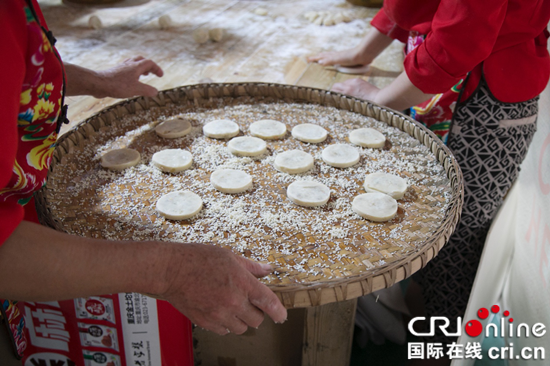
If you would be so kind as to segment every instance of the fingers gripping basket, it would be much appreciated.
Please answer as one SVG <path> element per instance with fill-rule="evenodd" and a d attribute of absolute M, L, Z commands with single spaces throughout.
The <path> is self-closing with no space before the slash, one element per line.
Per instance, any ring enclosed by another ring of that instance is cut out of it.
<path fill-rule="evenodd" d="M 305 307 L 352 299 L 392 285 L 424 267 L 446 243 L 459 219 L 463 198 L 462 173 L 451 153 L 434 134 L 406 116 L 365 101 L 318 89 L 275 84 L 244 83 L 240 84 L 205 84 L 181 87 L 160 92 L 157 97 L 126 100 L 107 108 L 72 129 L 61 137 L 53 154 L 47 185 L 36 196 L 37 207 L 42 223 L 55 229 L 77 235 L 124 240 L 163 240 L 181 242 L 206 242 L 225 247 L 252 259 L 271 262 L 276 268 L 275 273 L 262 279 L 279 297 L 287 308 Z M 276 119 L 286 124 L 289 129 L 300 123 L 317 123 L 328 130 L 329 138 L 321 144 L 307 144 L 293 139 L 289 132 L 284 139 L 268 141 L 268 154 L 255 159 L 232 156 L 227 150 L 226 141 L 206 138 L 201 132 L 203 123 L 220 118 L 232 119 L 240 125 L 241 134 L 248 134 L 248 125 L 260 119 Z M 398 216 L 384 223 L 372 223 L 354 214 L 350 207 L 353 197 L 364 192 L 362 185 L 365 175 L 377 171 L 393 172 L 409 180 L 409 189 L 399 204 Z M 353 167 L 342 170 L 328 166 L 321 159 L 321 150 L 332 143 L 349 143 L 348 132 L 359 127 L 373 127 L 387 136 L 386 146 L 380 150 L 361 148 L 361 162 Z M 172 190 L 193 190 L 202 197 L 205 207 L 195 219 L 179 221 L 166 220 L 155 211 L 155 204 L 159 197 Z M 286 199 L 286 186 L 298 178 L 320 181 L 331 188 L 331 199 L 324 207 L 311 209 L 294 205 Z M 237 195 L 225 195 L 210 187 L 209 176 L 218 167 L 246 170 L 255 179 L 252 191 Z M 162 173 L 150 164 L 151 154 L 162 149 L 178 147 L 192 151 L 195 166 L 178 175 Z M 272 168 L 275 155 L 290 149 L 301 149 L 315 157 L 315 169 L 294 177 Z M 131 147 L 141 152 L 142 160 L 139 165 L 121 172 L 106 171 L 99 165 L 99 157 L 109 149 Z M 191 121 L 195 131 L 183 138 L 167 140 L 156 136 L 153 128 L 161 121 L 175 115 Z"/>

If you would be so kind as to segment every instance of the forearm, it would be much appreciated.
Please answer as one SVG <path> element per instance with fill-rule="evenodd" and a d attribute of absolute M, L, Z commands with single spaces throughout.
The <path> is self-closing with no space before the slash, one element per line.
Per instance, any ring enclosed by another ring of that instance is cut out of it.
<path fill-rule="evenodd" d="M 66 75 L 66 93 L 68 96 L 89 95 L 99 98 L 107 96 L 105 90 L 105 81 L 101 74 L 98 72 L 65 62 L 64 64 Z"/>
<path fill-rule="evenodd" d="M 360 44 L 356 46 L 357 58 L 361 60 L 360 64 L 369 64 L 393 42 L 393 40 L 391 37 L 387 36 L 374 27 L 372 27 L 367 34 L 362 40 Z"/>
<path fill-rule="evenodd" d="M 403 110 L 419 104 L 433 97 L 433 94 L 426 94 L 416 87 L 410 80 L 405 71 L 403 71 L 391 84 L 386 87 L 379 90 L 371 100 L 376 103 L 397 110 Z"/>
<path fill-rule="evenodd" d="M 160 293 L 166 270 L 166 262 L 161 258 L 170 259 L 170 246 L 152 242 L 117 242 L 79 237 L 63 233 L 35 224 L 23 221 L 5 243 L 0 248 L 0 298 L 31 301 L 51 301 L 111 293 L 128 292 Z"/>

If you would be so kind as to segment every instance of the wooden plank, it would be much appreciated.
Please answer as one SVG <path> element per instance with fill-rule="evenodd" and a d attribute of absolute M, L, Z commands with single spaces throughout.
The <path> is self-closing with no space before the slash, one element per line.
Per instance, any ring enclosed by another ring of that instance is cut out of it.
<path fill-rule="evenodd" d="M 333 303 L 321 306 L 307 308 L 304 330 L 302 361 L 302 366 L 341 366 L 348 365 L 350 358 L 355 316 L 355 312 L 357 303 L 356 299 L 342 302 Z"/>
<path fill-rule="evenodd" d="M 323 89 L 328 89 L 332 85 L 337 73 L 335 70 L 327 68 L 323 66 L 316 63 L 310 63 L 309 66 L 303 74 L 301 78 L 295 84 L 299 86 L 304 86 Z"/>

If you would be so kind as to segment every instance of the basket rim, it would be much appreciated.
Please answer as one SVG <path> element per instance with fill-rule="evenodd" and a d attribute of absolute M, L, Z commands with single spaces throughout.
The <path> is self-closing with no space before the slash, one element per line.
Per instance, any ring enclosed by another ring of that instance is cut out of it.
<path fill-rule="evenodd" d="M 448 147 L 428 128 L 403 113 L 381 106 L 370 101 L 324 89 L 268 82 L 225 82 L 187 85 L 163 90 L 154 97 L 136 97 L 123 100 L 109 106 L 73 126 L 59 137 L 55 145 L 54 158 L 57 150 L 66 150 L 63 146 L 77 131 L 108 113 L 121 108 L 131 109 L 137 103 L 145 110 L 154 107 L 161 107 L 169 103 L 178 104 L 169 94 L 180 93 L 177 100 L 190 100 L 214 98 L 260 97 L 267 98 L 266 94 L 241 94 L 245 88 L 270 88 L 296 91 L 296 96 L 301 92 L 319 93 L 320 101 L 295 97 L 293 102 L 302 102 L 333 107 L 346 110 L 341 104 L 347 104 L 349 111 L 373 118 L 403 131 L 430 149 L 439 163 L 443 165 L 452 188 L 452 197 L 446 209 L 441 224 L 422 244 L 399 259 L 365 271 L 359 274 L 337 279 L 301 284 L 266 284 L 270 289 L 276 293 L 317 290 L 335 287 L 345 287 L 354 282 L 369 280 L 382 275 L 387 288 L 396 282 L 396 270 L 404 269 L 406 278 L 412 275 L 411 262 L 420 259 L 422 268 L 439 252 L 456 226 L 459 219 L 463 200 L 463 177 L 459 166 Z M 48 221 L 47 184 L 37 194 L 36 205 L 41 221 L 57 230 L 63 229 L 52 220 Z M 395 118 L 410 124 L 424 134 L 424 142 L 415 135 L 415 130 L 407 131 L 390 123 Z M 386 117 L 387 121 L 382 121 L 377 117 L 359 112 L 350 107 L 357 103 Z M 210 95 L 209 91 L 226 89 L 231 88 L 233 92 L 220 95 Z M 49 171 L 53 173 L 57 160 L 53 158 Z M 198 96 L 192 92 L 203 90 L 203 95 Z M 454 188 L 451 176 L 451 172 L 454 172 Z M 447 161 L 450 168 L 444 166 Z M 61 151 L 61 155 L 69 153 Z M 441 243 L 442 236 L 446 240 Z M 362 292 L 368 293 L 368 288 Z"/>

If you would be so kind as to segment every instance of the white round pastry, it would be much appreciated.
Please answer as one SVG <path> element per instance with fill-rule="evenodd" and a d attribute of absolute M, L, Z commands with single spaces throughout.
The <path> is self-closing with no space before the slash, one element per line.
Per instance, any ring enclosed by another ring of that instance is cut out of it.
<path fill-rule="evenodd" d="M 332 166 L 339 168 L 346 168 L 354 165 L 358 163 L 360 159 L 360 155 L 356 148 L 346 144 L 334 144 L 325 148 L 322 152 L 322 158 L 324 162 Z"/>
<path fill-rule="evenodd" d="M 287 191 L 287 197 L 294 203 L 301 206 L 312 207 L 324 205 L 330 199 L 330 189 L 326 186 L 324 184 L 312 181 L 296 181 L 288 186 Z"/>
<path fill-rule="evenodd" d="M 219 191 L 225 193 L 241 193 L 252 188 L 252 177 L 245 172 L 239 170 L 227 169 L 219 169 L 212 173 L 210 179 L 212 185 Z"/>
<path fill-rule="evenodd" d="M 172 173 L 180 172 L 187 169 L 192 166 L 193 158 L 190 152 L 180 149 L 165 149 L 154 154 L 151 159 L 152 163 L 156 166 L 161 170 L 165 172 Z"/>
<path fill-rule="evenodd" d="M 239 134 L 240 130 L 238 125 L 234 121 L 223 119 L 215 120 L 208 123 L 203 126 L 203 133 L 208 137 L 218 139 L 225 139 L 233 137 Z"/>
<path fill-rule="evenodd" d="M 373 173 L 367 175 L 364 183 L 364 187 L 367 192 L 378 192 L 386 194 L 392 197 L 397 200 L 402 198 L 407 189 L 407 185 L 406 180 L 402 178 L 393 174 L 387 173 Z"/>
<path fill-rule="evenodd" d="M 164 121 L 155 127 L 155 131 L 157 135 L 163 138 L 177 138 L 182 137 L 188 134 L 192 130 L 192 126 L 189 121 L 178 118 L 175 118 Z"/>
<path fill-rule="evenodd" d="M 291 174 L 297 174 L 305 172 L 311 170 L 314 166 L 314 161 L 313 157 L 309 154 L 301 150 L 290 150 L 277 155 L 274 162 L 274 167 L 279 171 Z"/>
<path fill-rule="evenodd" d="M 125 148 L 120 149 L 112 150 L 108 152 L 101 157 L 101 165 L 105 168 L 112 170 L 120 171 L 133 166 L 139 163 L 141 159 L 140 153 L 133 149 Z"/>
<path fill-rule="evenodd" d="M 368 193 L 359 195 L 355 197 L 352 203 L 352 210 L 362 217 L 372 221 L 381 222 L 390 220 L 394 218 L 397 212 L 398 207 L 397 202 L 395 199 L 385 194 L 377 192 L 378 193 Z"/>
<path fill-rule="evenodd" d="M 364 147 L 375 148 L 380 148 L 384 147 L 386 139 L 384 135 L 378 131 L 374 129 L 370 128 L 360 128 L 350 132 L 349 137 L 350 142 L 356 145 Z"/>
<path fill-rule="evenodd" d="M 244 136 L 236 137 L 229 141 L 227 145 L 231 153 L 238 156 L 250 156 L 248 157 L 258 156 L 264 154 L 267 150 L 267 146 L 264 140 L 256 137 Z"/>
<path fill-rule="evenodd" d="M 302 124 L 295 126 L 292 130 L 292 136 L 296 139 L 304 142 L 315 143 L 319 143 L 325 141 L 328 135 L 327 131 L 322 127 L 314 124 L 310 124 L 306 123 L 307 124 Z"/>
<path fill-rule="evenodd" d="M 349 74 L 364 74 L 370 69 L 370 65 L 348 66 L 334 65 L 335 69 L 339 72 Z M 342 21 L 344 20 L 343 18 Z"/>
<path fill-rule="evenodd" d="M 159 199 L 156 204 L 157 211 L 167 219 L 178 220 L 188 219 L 199 213 L 203 206 L 202 199 L 195 193 L 188 191 L 177 191 L 166 194 Z"/>
<path fill-rule="evenodd" d="M 283 138 L 286 135 L 287 131 L 286 125 L 280 122 L 275 120 L 266 119 L 264 120 L 260 120 L 251 124 L 249 128 L 250 134 L 257 137 L 268 140 L 277 139 Z"/>

